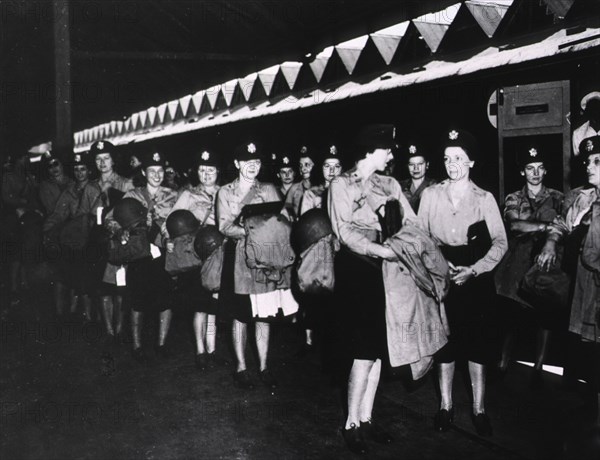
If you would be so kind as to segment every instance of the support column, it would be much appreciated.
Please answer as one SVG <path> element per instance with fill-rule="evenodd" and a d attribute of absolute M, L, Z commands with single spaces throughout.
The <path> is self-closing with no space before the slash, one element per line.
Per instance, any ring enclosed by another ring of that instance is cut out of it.
<path fill-rule="evenodd" d="M 71 111 L 72 101 L 70 65 L 71 67 L 70 33 L 69 0 L 53 0 L 54 26 L 54 50 L 55 72 L 55 130 L 53 144 L 53 151 L 59 155 L 64 162 L 73 148 L 73 136 L 71 124 Z"/>

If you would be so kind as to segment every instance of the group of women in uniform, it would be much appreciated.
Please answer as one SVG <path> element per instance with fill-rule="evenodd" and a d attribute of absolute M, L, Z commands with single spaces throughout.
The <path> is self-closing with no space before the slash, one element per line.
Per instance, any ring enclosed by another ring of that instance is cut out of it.
<path fill-rule="evenodd" d="M 86 318 L 91 318 L 90 296 L 99 296 L 108 337 L 116 337 L 123 332 L 123 294 L 130 298 L 134 357 L 142 362 L 145 358 L 141 332 L 143 313 L 160 313 L 157 354 L 165 355 L 175 288 L 194 311 L 193 327 L 196 341 L 196 365 L 203 370 L 215 359 L 216 314 L 231 318 L 235 362 L 234 383 L 241 389 L 252 389 L 255 384 L 245 362 L 249 324 L 253 326 L 259 360 L 259 380 L 270 389 L 278 386 L 268 361 L 271 322 L 277 315 L 304 317 L 306 347 L 313 346 L 312 330 L 319 327 L 310 307 L 331 308 L 335 324 L 323 333 L 336 337 L 342 346 L 335 347 L 347 394 L 347 418 L 341 433 L 351 451 L 365 454 L 368 440 L 383 443 L 392 442 L 392 437 L 372 413 L 382 367 L 387 362 L 386 321 L 386 297 L 381 262 L 400 260 L 382 236 L 381 210 L 390 199 L 399 201 L 402 212 L 402 225 L 423 228 L 439 245 L 448 265 L 448 293 L 442 304 L 449 328 L 447 343 L 434 355 L 441 397 L 434 421 L 436 431 L 448 430 L 454 419 L 452 388 L 456 360 L 467 362 L 472 391 L 472 421 L 479 436 L 492 435 L 492 428 L 485 406 L 486 367 L 497 364 L 498 343 L 490 339 L 494 331 L 493 299 L 496 290 L 492 273 L 510 248 L 511 263 L 519 265 L 518 279 L 496 279 L 500 294 L 523 306 L 528 303 L 518 293 L 518 283 L 533 264 L 546 271 L 557 261 L 561 241 L 584 226 L 586 233 L 573 255 L 575 262 L 570 330 L 584 340 L 590 363 L 596 362 L 594 383 L 598 386 L 598 368 L 600 259 L 600 137 L 584 139 L 580 148 L 589 182 L 566 198 L 543 185 L 546 153 L 532 145 L 519 154 L 519 165 L 526 187 L 506 197 L 503 217 L 493 195 L 476 185 L 470 177 L 483 160 L 476 139 L 466 130 L 454 129 L 444 132 L 440 155 L 448 178 L 436 184 L 431 181 L 424 186 L 420 169 L 416 187 L 405 185 L 412 195 L 410 204 L 397 180 L 383 174 L 396 149 L 395 128 L 390 125 L 368 125 L 359 131 L 350 149 L 341 153 L 334 143 L 278 157 L 276 172 L 280 186 L 258 181 L 264 153 L 252 140 L 239 145 L 232 153 L 237 176 L 231 184 L 219 185 L 222 152 L 200 150 L 193 159 L 199 185 L 178 191 L 163 186 L 166 159 L 153 151 L 141 157 L 141 170 L 146 182 L 138 187 L 114 172 L 115 147 L 107 141 L 96 142 L 87 154 L 74 154 L 71 164 L 75 180 L 67 180 L 52 161 L 48 162 L 49 179 L 43 197 L 47 216 L 44 229 L 48 235 L 77 218 L 87 226 L 76 257 L 64 267 L 75 276 L 65 276 L 84 300 Z M 245 206 L 281 201 L 281 213 L 292 223 L 313 208 L 325 209 L 340 245 L 334 261 L 335 288 L 326 305 L 308 297 L 295 299 L 289 284 L 276 286 L 257 280 L 257 271 L 246 263 L 245 243 L 247 236 Z M 189 210 L 201 226 L 215 225 L 225 238 L 220 291 L 216 293 L 202 288 L 197 270 L 182 274 L 175 280 L 165 272 L 165 254 L 173 251 L 173 243 L 165 221 L 176 210 Z M 143 205 L 146 228 L 151 230 L 152 255 L 123 267 L 101 258 L 84 258 L 104 230 L 126 244 L 130 233 L 117 222 L 115 204 L 128 197 Z M 541 370 L 550 328 L 540 319 L 542 331 L 536 371 Z M 507 369 L 509 346 L 499 362 L 500 369 Z M 94 163 L 100 178 L 94 181 L 88 179 Z M 315 162 L 320 165 L 321 180 L 313 179 Z M 420 157 L 413 145 L 406 157 Z M 296 164 L 301 174 L 300 182 L 294 183 Z M 427 160 L 423 154 L 419 164 L 422 170 Z M 342 173 L 342 157 L 349 167 Z"/>

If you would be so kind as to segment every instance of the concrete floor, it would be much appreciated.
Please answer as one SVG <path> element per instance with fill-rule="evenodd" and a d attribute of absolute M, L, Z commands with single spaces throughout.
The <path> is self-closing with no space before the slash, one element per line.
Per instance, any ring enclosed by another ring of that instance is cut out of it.
<path fill-rule="evenodd" d="M 347 451 L 339 430 L 343 420 L 339 394 L 316 356 L 293 358 L 301 337 L 294 325 L 276 325 L 273 330 L 271 366 L 281 385 L 273 394 L 262 386 L 248 393 L 233 387 L 231 365 L 217 367 L 203 373 L 194 368 L 191 323 L 184 314 L 174 318 L 170 339 L 172 357 L 160 360 L 151 353 L 149 365 L 143 366 L 132 359 L 129 344 L 105 345 L 100 324 L 83 325 L 80 321 L 55 322 L 47 312 L 51 308 L 38 296 L 9 313 L 1 325 L 0 384 L 0 459 L 169 459 L 182 458 L 221 459 L 339 459 L 356 457 Z M 487 400 L 494 431 L 494 437 L 483 439 L 475 435 L 469 416 L 468 392 L 460 375 L 455 384 L 456 423 L 451 431 L 439 434 L 432 430 L 432 420 L 438 401 L 432 374 L 416 385 L 405 385 L 402 378 L 386 374 L 379 388 L 375 415 L 397 439 L 389 446 L 371 445 L 367 458 L 400 459 L 537 459 L 565 458 L 565 444 L 580 444 L 577 437 L 584 434 L 581 395 L 561 390 L 559 376 L 548 375 L 543 391 L 528 390 L 529 369 L 514 363 L 504 381 L 489 386 Z M 222 358 L 231 360 L 226 328 L 223 324 L 218 335 L 218 353 Z M 149 334 L 154 324 L 146 323 L 147 344 L 153 338 Z M 256 377 L 256 359 L 250 358 L 249 367 Z"/>

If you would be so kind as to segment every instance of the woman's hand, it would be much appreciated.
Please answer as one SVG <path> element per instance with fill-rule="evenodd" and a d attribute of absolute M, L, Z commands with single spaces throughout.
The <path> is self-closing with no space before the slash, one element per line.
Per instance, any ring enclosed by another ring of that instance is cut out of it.
<path fill-rule="evenodd" d="M 450 265 L 450 278 L 452 282 L 459 286 L 464 284 L 471 279 L 475 277 L 475 275 L 471 267 L 460 266 L 456 266 Z"/>
<path fill-rule="evenodd" d="M 389 261 L 397 261 L 399 260 L 396 254 L 392 249 L 387 246 L 383 245 L 380 245 L 377 251 L 377 252 L 376 256 Z"/>
<path fill-rule="evenodd" d="M 168 253 L 172 253 L 174 252 L 174 248 L 175 246 L 173 241 L 169 239 L 165 239 L 165 247 Z"/>
<path fill-rule="evenodd" d="M 120 236 L 121 244 L 125 245 L 128 241 L 130 236 L 130 234 L 128 230 L 123 230 Z"/>
<path fill-rule="evenodd" d="M 541 269 L 545 271 L 548 271 L 556 261 L 556 243 L 551 240 L 547 240 L 540 254 L 536 258 L 536 262 Z"/>

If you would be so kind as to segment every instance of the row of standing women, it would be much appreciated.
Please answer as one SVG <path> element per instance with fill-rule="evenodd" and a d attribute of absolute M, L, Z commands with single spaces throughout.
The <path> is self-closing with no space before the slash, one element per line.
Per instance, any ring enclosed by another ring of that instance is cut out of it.
<path fill-rule="evenodd" d="M 443 432 L 453 423 L 452 385 L 456 360 L 466 360 L 471 381 L 473 425 L 481 436 L 493 434 L 485 406 L 486 367 L 495 362 L 493 313 L 488 299 L 495 293 L 493 270 L 501 262 L 509 246 L 501 213 L 492 195 L 474 184 L 469 174 L 482 160 L 475 138 L 469 132 L 455 128 L 444 135 L 442 150 L 447 179 L 436 185 L 426 177 L 427 157 L 413 144 L 408 150 L 411 179 L 402 185 L 384 173 L 396 146 L 395 131 L 392 125 L 368 125 L 357 134 L 353 149 L 342 156 L 353 160 L 351 168 L 343 173 L 337 145 L 323 146 L 319 152 L 324 180 L 320 185 L 311 184 L 310 173 L 316 156 L 304 149 L 298 154 L 302 180 L 295 184 L 291 156 L 280 156 L 277 170 L 281 188 L 257 181 L 263 152 L 252 142 L 243 143 L 232 152 L 238 177 L 229 184 L 218 187 L 219 158 L 213 151 L 199 151 L 194 160 L 200 184 L 179 193 L 163 186 L 165 160 L 159 152 L 141 157 L 145 185 L 137 187 L 113 171 L 115 148 L 107 141 L 96 142 L 87 155 L 73 155 L 74 183 L 58 176 L 43 196 L 57 204 L 47 203 L 46 235 L 73 249 L 61 265 L 66 274 L 61 279 L 70 281 L 84 300 L 86 315 L 90 315 L 89 296 L 100 296 L 107 333 L 112 338 L 122 333 L 122 300 L 125 293 L 131 301 L 134 358 L 144 361 L 141 330 L 144 313 L 159 312 L 161 320 L 156 352 L 165 355 L 175 287 L 195 312 L 196 364 L 202 370 L 215 359 L 216 313 L 231 318 L 236 367 L 233 382 L 243 390 L 255 387 L 245 359 L 248 325 L 253 325 L 259 360 L 259 380 L 270 389 L 278 384 L 268 365 L 270 322 L 277 315 L 291 316 L 300 311 L 306 330 L 306 348 L 313 345 L 312 329 L 321 327 L 314 314 L 315 303 L 320 310 L 330 309 L 333 320 L 324 334 L 334 337 L 336 354 L 347 386 L 347 418 L 341 434 L 353 452 L 367 452 L 366 438 L 387 444 L 393 437 L 371 417 L 382 365 L 389 362 L 393 340 L 389 326 L 393 309 L 410 308 L 400 302 L 392 306 L 386 296 L 386 277 L 391 263 L 412 274 L 414 269 L 384 232 L 386 203 L 396 199 L 403 213 L 398 228 L 418 227 L 425 232 L 420 242 L 435 241 L 444 257 L 447 297 L 434 299 L 445 330 L 430 355 L 437 364 L 441 401 L 433 426 Z M 584 139 L 579 149 L 586 163 L 589 186 L 577 189 L 565 201 L 558 192 L 543 187 L 544 168 L 543 153 L 533 145 L 519 157 L 526 188 L 507 197 L 504 216 L 513 235 L 536 234 L 536 242 L 511 241 L 511 250 L 503 265 L 514 253 L 536 258 L 539 268 L 548 269 L 556 262 L 559 242 L 585 225 L 587 233 L 576 249 L 570 330 L 581 337 L 590 353 L 598 353 L 598 315 L 600 196 L 600 137 Z M 341 248 L 335 257 L 335 288 L 328 302 L 292 295 L 291 284 L 259 281 L 257 269 L 248 266 L 244 249 L 247 232 L 243 212 L 244 206 L 282 201 L 282 213 L 292 222 L 314 207 L 326 210 Z M 169 215 L 178 210 L 189 210 L 202 225 L 215 225 L 226 238 L 220 292 L 209 292 L 198 283 L 198 270 L 171 278 L 164 269 L 165 254 L 173 251 L 173 243 L 166 224 Z M 126 244 L 130 234 L 121 224 L 142 221 L 151 232 L 152 255 L 124 266 L 113 265 L 102 258 L 85 257 L 107 230 Z M 510 279 L 495 276 L 500 294 L 524 303 L 515 286 L 529 266 L 524 261 Z M 144 216 L 115 215 L 114 205 L 126 197 L 143 204 Z M 420 292 L 414 276 L 400 278 L 408 291 Z M 88 181 L 92 160 L 101 176 L 97 181 Z M 48 157 L 48 171 L 56 167 Z M 499 365 L 505 369 L 507 352 Z"/>

